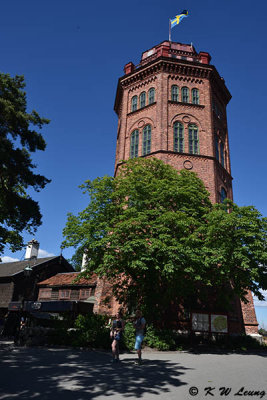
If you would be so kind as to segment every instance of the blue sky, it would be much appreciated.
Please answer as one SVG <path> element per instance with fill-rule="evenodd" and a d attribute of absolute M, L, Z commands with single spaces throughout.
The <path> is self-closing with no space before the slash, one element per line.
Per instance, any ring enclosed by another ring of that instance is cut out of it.
<path fill-rule="evenodd" d="M 123 67 L 128 61 L 139 63 L 142 52 L 168 38 L 168 20 L 184 9 L 188 9 L 190 16 L 172 31 L 172 40 L 184 43 L 193 43 L 197 51 L 208 51 L 212 57 L 212 61 L 225 81 L 233 97 L 228 106 L 228 122 L 234 195 L 235 202 L 240 205 L 255 205 L 263 215 L 267 216 L 266 157 L 267 139 L 265 122 L 267 83 L 265 78 L 266 68 L 266 23 L 267 3 L 262 1 L 206 1 L 186 0 L 179 4 L 170 0 L 160 1 L 137 0 L 133 3 L 118 0 L 114 2 L 106 1 L 96 2 L 85 0 L 31 1 L 12 0 L 1 3 L 1 16 L 0 35 L 1 39 L 0 72 L 25 75 L 29 110 L 34 108 L 43 116 L 52 120 L 42 133 L 47 143 L 47 151 L 34 154 L 33 158 L 38 166 L 38 171 L 53 181 L 41 193 L 33 193 L 33 197 L 39 201 L 43 217 L 43 223 L 36 235 L 42 250 L 41 255 L 59 254 L 67 211 L 76 213 L 84 208 L 88 201 L 77 186 L 86 180 L 107 174 L 113 175 L 114 167 L 117 121 L 113 108 L 118 78 L 123 75 Z M 267 306 L 257 308 L 260 322 L 267 324 Z M 12 254 L 7 250 L 4 256 L 20 259 L 25 255 L 23 251 Z M 71 258 L 72 250 L 64 250 L 63 255 L 67 258 Z M 25 235 L 25 243 L 33 237 Z"/>

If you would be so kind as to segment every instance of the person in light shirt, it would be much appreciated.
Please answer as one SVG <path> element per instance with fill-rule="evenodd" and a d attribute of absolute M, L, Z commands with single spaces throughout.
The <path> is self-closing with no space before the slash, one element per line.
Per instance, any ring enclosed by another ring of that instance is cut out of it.
<path fill-rule="evenodd" d="M 145 318 L 142 315 L 141 311 L 137 309 L 136 314 L 136 319 L 134 323 L 136 340 L 135 343 L 135 350 L 137 350 L 138 360 L 137 362 L 140 366 L 142 363 L 142 343 L 144 338 L 146 322 Z"/>

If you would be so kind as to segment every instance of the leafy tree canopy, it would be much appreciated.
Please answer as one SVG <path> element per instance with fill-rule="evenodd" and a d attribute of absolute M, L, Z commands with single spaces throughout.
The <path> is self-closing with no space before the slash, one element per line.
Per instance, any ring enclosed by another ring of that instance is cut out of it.
<path fill-rule="evenodd" d="M 25 230 L 32 234 L 41 223 L 41 215 L 38 203 L 31 198 L 27 193 L 27 189 L 30 187 L 37 191 L 45 187 L 49 180 L 43 176 L 32 172 L 36 166 L 32 162 L 30 154 L 38 150 L 44 150 L 46 145 L 42 135 L 33 128 L 41 129 L 43 125 L 49 123 L 49 120 L 40 117 L 38 113 L 34 110 L 30 113 L 27 112 L 27 102 L 25 90 L 24 76 L 18 76 L 12 77 L 8 74 L 0 73 L 0 253 L 4 250 L 5 246 L 9 245 L 12 251 L 20 250 L 23 245 L 22 231 Z"/>
<path fill-rule="evenodd" d="M 63 232 L 65 239 L 63 247 L 73 246 L 78 249 L 74 257 L 77 263 L 77 254 L 81 258 L 82 250 L 86 248 L 88 252 L 88 273 L 96 272 L 100 277 L 106 277 L 113 283 L 114 293 L 121 302 L 135 306 L 140 303 L 151 310 L 160 306 L 165 308 L 171 300 L 188 297 L 195 293 L 198 287 L 216 288 L 225 293 L 230 284 L 237 295 L 245 300 L 246 290 L 251 290 L 261 299 L 260 288 L 267 289 L 266 270 L 267 253 L 266 244 L 267 222 L 253 206 L 240 207 L 228 200 L 221 204 L 211 204 L 208 193 L 202 182 L 195 173 L 184 170 L 179 172 L 159 160 L 138 158 L 126 162 L 122 165 L 118 176 L 114 178 L 108 176 L 85 182 L 81 187 L 86 195 L 90 196 L 89 205 L 77 215 L 69 214 L 66 226 Z"/>

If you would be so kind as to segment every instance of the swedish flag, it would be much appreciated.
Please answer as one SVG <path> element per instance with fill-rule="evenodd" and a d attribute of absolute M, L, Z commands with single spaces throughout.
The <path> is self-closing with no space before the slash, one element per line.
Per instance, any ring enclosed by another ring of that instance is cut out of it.
<path fill-rule="evenodd" d="M 173 19 L 171 19 L 171 28 L 172 28 L 179 24 L 182 20 L 184 18 L 188 16 L 188 12 L 187 10 L 183 10 L 182 12 Z"/>

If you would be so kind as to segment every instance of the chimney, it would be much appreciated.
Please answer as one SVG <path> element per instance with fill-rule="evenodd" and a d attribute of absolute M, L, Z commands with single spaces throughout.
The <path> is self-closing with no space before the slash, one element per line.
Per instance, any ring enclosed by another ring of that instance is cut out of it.
<path fill-rule="evenodd" d="M 40 245 L 38 241 L 34 239 L 32 239 L 32 240 L 28 242 L 26 250 L 25 259 L 25 260 L 36 259 L 37 259 L 38 255 L 39 245 Z"/>
<path fill-rule="evenodd" d="M 85 249 L 83 254 L 82 261 L 81 272 L 84 272 L 86 269 L 88 258 L 87 249 Z"/>

